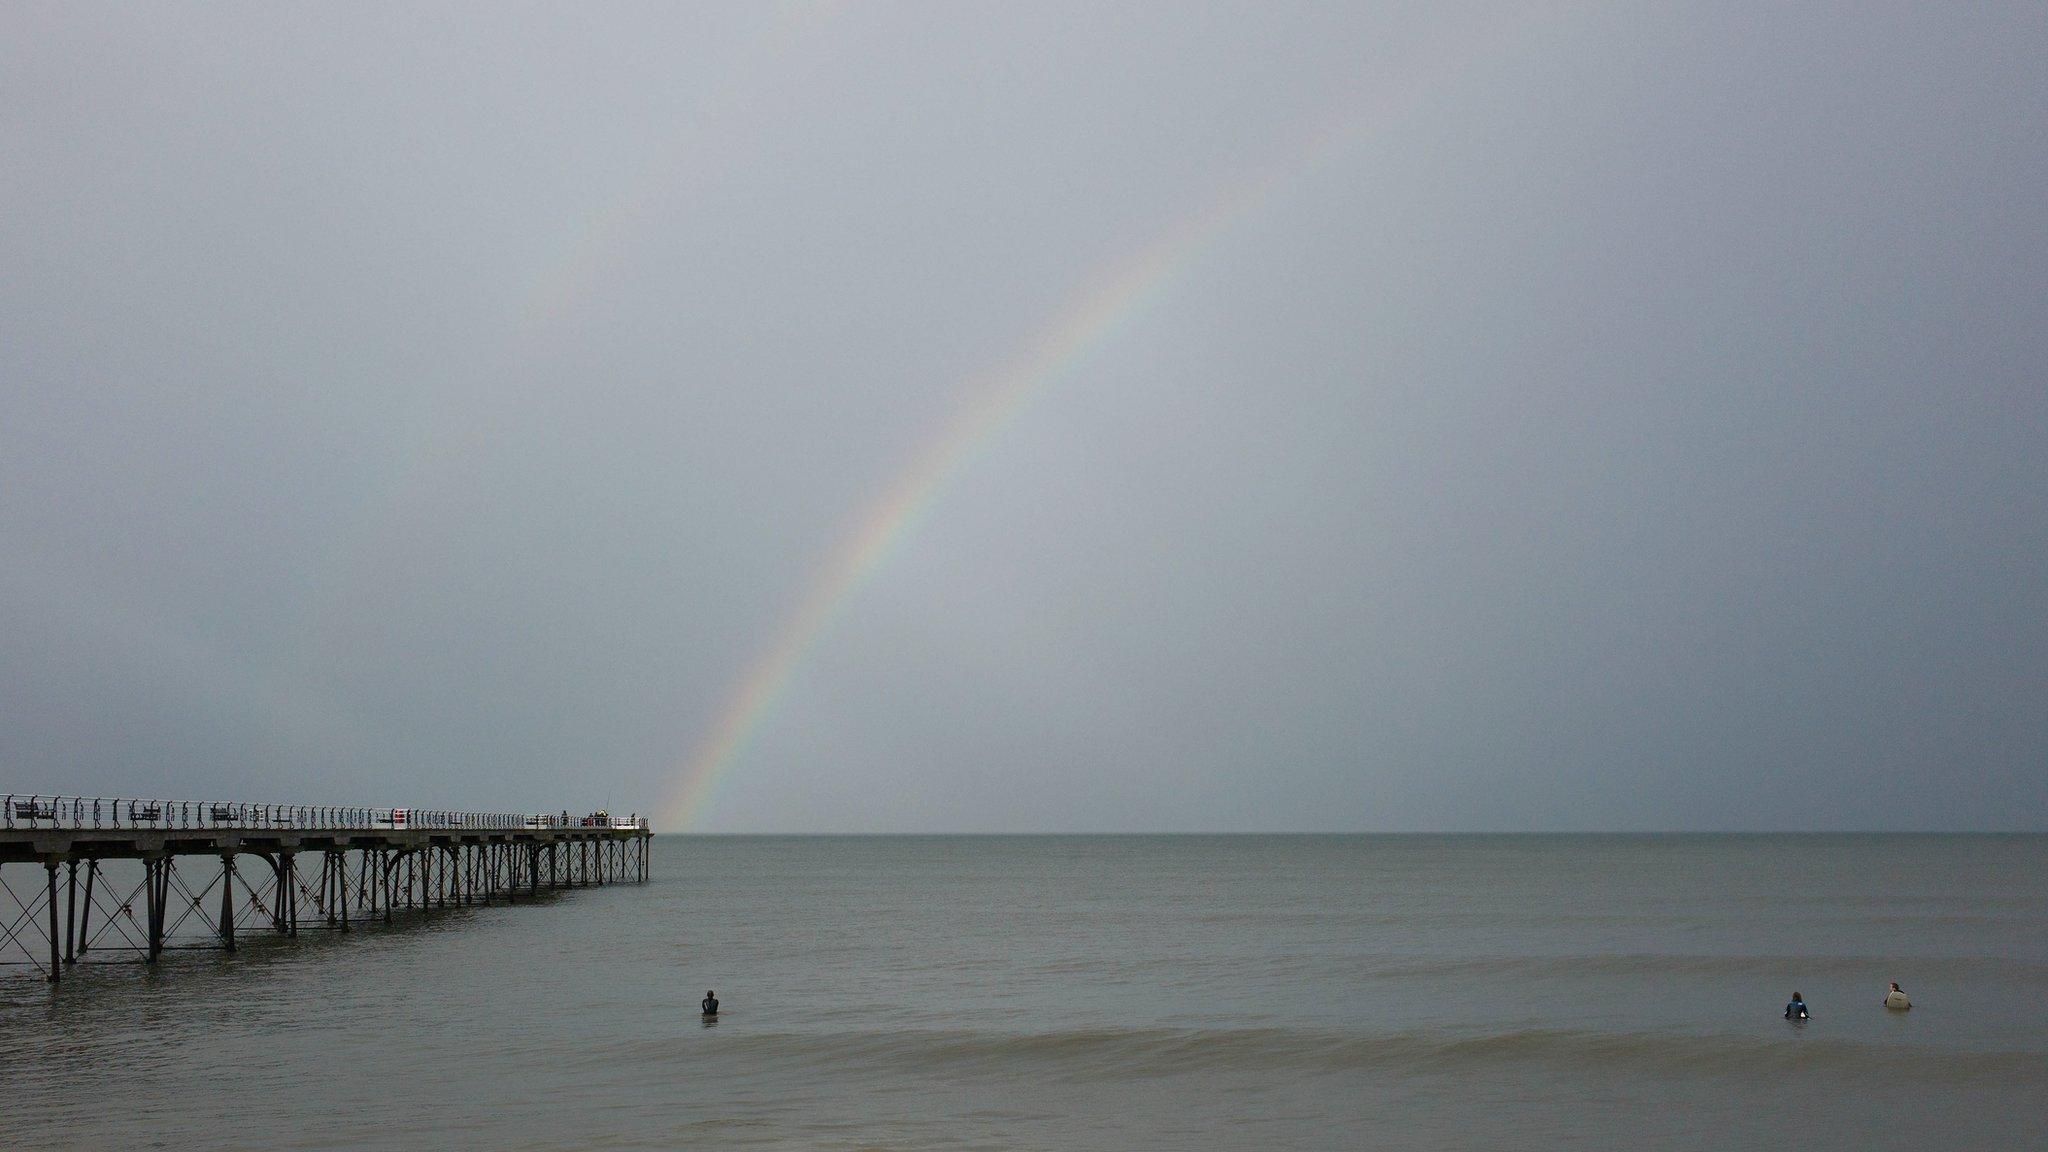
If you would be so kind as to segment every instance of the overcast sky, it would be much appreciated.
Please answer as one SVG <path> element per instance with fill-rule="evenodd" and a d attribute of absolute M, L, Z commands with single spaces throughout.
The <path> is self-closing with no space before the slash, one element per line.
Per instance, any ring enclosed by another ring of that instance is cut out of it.
<path fill-rule="evenodd" d="M 990 384 L 1121 267 L 1163 249 L 1171 264 L 923 492 L 929 503 L 807 643 L 694 814 L 708 831 L 2040 828 L 2048 822 L 2048 10 L 2037 3 L 1470 7 L 1416 4 L 1218 5 L 8 5 L 0 15 L 0 790 L 510 808 L 659 810 L 829 563 Z"/>

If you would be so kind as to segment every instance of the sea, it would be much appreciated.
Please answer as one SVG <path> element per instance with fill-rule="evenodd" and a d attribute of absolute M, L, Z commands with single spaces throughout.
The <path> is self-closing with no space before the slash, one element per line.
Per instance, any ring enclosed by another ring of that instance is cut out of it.
<path fill-rule="evenodd" d="M 776 837 L 659 835 L 653 843 L 653 879 L 283 941 L 249 932 L 239 953 L 180 951 L 159 965 L 80 965 L 54 990 L 20 968 L 0 971 L 0 1149 L 1644 1149 L 2048 1148 L 2048 835 L 1516 835 Z M 1910 1012 L 1880 1005 L 1893 980 L 1912 996 Z M 1811 1005 L 1804 1023 L 1782 1018 L 1794 989 Z M 714 1023 L 698 1012 L 707 989 L 723 1006 Z"/>

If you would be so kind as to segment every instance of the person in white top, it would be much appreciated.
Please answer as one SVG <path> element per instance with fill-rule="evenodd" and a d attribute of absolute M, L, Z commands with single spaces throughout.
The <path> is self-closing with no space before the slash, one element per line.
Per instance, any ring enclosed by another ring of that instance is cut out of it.
<path fill-rule="evenodd" d="M 1883 1002 L 1887 1008 L 1898 1009 L 1910 1009 L 1911 1005 L 1910 1001 L 1897 982 L 1892 982 Z"/>

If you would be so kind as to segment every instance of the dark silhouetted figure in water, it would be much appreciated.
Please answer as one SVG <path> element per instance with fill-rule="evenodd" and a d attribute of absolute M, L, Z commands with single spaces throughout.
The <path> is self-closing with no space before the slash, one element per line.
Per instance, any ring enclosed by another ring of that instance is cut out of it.
<path fill-rule="evenodd" d="M 1789 1020 L 1803 1020 L 1808 1018 L 1808 1009 L 1799 992 L 1794 990 L 1791 1000 L 1785 1008 L 1785 1018 Z"/>
<path fill-rule="evenodd" d="M 718 1014 L 719 1003 L 714 992 L 707 990 L 706 996 L 701 1003 L 702 1014 L 706 1016 L 714 1016 Z"/>

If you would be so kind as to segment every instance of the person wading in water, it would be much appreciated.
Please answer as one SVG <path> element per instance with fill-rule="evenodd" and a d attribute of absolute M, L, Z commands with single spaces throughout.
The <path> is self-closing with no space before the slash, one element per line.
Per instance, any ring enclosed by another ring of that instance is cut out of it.
<path fill-rule="evenodd" d="M 718 1014 L 719 1001 L 715 998 L 715 992 L 708 990 L 701 1004 L 702 1014 L 706 1016 L 714 1016 Z"/>

